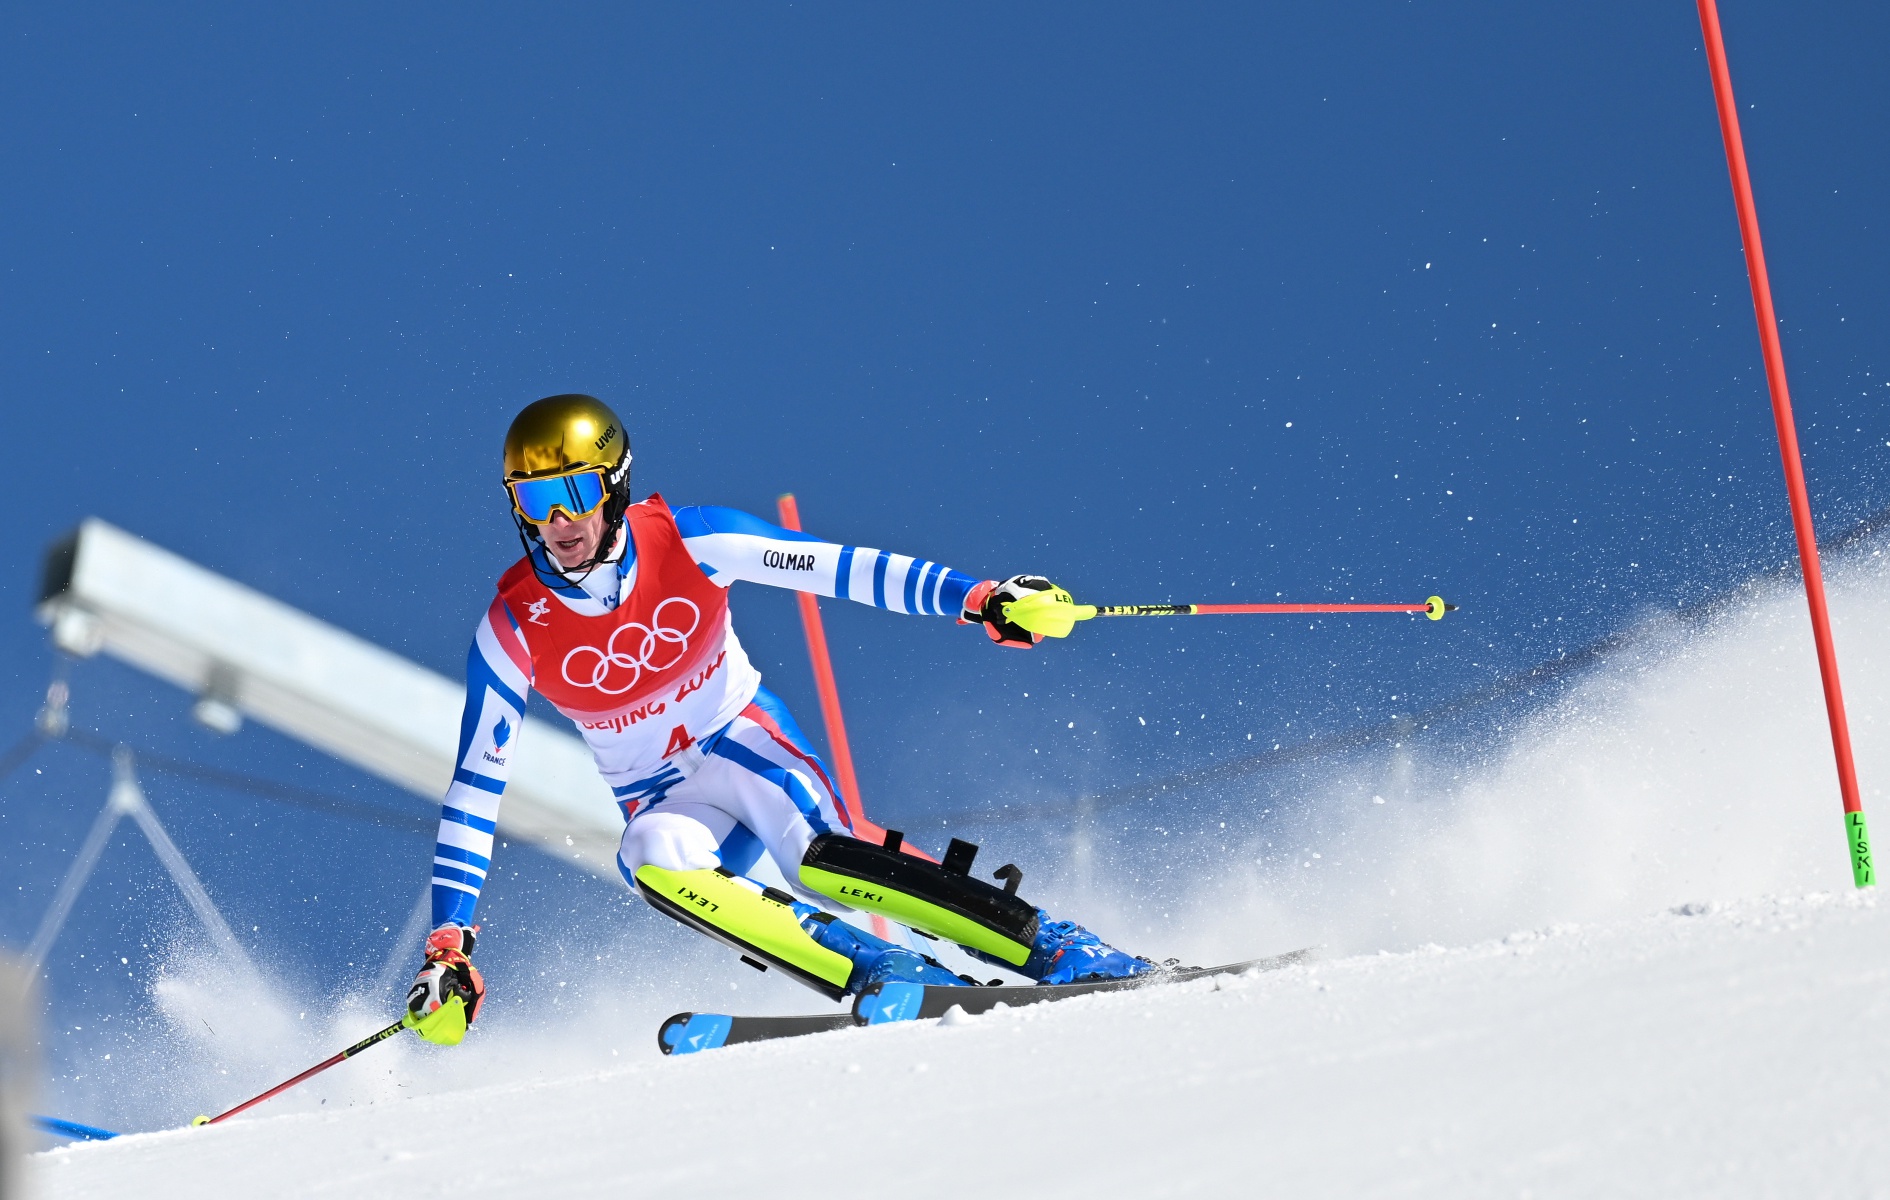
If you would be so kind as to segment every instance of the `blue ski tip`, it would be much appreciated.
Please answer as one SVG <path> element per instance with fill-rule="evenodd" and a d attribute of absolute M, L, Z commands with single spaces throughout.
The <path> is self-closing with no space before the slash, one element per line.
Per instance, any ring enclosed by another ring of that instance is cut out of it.
<path fill-rule="evenodd" d="M 723 1047 L 728 1037 L 733 1019 L 728 1015 L 684 1013 L 670 1018 L 659 1030 L 659 1046 L 666 1055 L 688 1054 Z"/>
<path fill-rule="evenodd" d="M 889 982 L 881 985 L 876 993 L 862 994 L 857 1005 L 856 1014 L 867 1026 L 916 1019 L 919 1015 L 925 994 L 925 987 L 920 984 L 901 982 Z"/>
<path fill-rule="evenodd" d="M 115 1132 L 71 1121 L 36 1114 L 32 1119 L 36 1126 L 43 1131 L 79 1140 L 107 1140 L 121 1136 Z"/>

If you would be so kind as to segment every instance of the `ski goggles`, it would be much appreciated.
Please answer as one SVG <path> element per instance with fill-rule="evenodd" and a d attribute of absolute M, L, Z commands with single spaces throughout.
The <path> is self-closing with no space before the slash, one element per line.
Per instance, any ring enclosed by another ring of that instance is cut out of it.
<path fill-rule="evenodd" d="M 570 521 L 582 520 L 601 509 L 608 495 L 604 469 L 598 468 L 556 476 L 505 482 L 516 513 L 530 524 L 543 525 L 551 521 L 554 511 L 562 510 Z"/>

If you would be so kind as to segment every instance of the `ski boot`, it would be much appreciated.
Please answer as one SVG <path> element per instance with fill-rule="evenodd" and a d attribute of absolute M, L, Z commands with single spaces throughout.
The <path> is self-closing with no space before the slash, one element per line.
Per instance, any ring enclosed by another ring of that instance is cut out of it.
<path fill-rule="evenodd" d="M 1074 922 L 1053 920 L 1047 913 L 1038 909 L 1038 931 L 1028 958 L 1017 970 L 1041 984 L 1054 985 L 1093 980 L 1128 978 L 1160 970 L 1158 966 L 1146 958 L 1130 955 L 1106 944 L 1094 934 Z"/>
<path fill-rule="evenodd" d="M 845 985 L 846 994 L 856 994 L 868 985 L 876 983 L 903 982 L 935 986 L 965 986 L 967 981 L 930 959 L 905 948 L 883 940 L 810 905 L 795 902 L 792 907 L 802 927 L 819 945 L 850 960 L 854 968 Z"/>

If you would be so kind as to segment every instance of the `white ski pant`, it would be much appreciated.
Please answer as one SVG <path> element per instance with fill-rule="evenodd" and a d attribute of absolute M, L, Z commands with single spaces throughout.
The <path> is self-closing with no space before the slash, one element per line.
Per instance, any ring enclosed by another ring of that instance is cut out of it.
<path fill-rule="evenodd" d="M 744 875 L 766 851 L 797 896 L 832 907 L 832 900 L 802 887 L 797 871 L 812 839 L 829 831 L 850 832 L 850 822 L 835 801 L 822 764 L 797 736 L 798 732 L 775 701 L 766 707 L 758 700 L 716 735 L 670 757 L 655 775 L 613 789 L 628 818 L 618 854 L 618 868 L 634 887 L 636 869 L 647 863 L 675 871 L 722 867 Z"/>

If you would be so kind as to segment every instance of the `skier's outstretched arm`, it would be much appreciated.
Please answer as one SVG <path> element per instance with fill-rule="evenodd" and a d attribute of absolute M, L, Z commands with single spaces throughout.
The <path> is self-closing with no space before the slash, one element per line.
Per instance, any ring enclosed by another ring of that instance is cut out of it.
<path fill-rule="evenodd" d="M 963 623 L 981 624 L 1000 645 L 1028 646 L 1042 640 L 1003 619 L 999 604 L 1017 599 L 1023 592 L 1050 587 L 1049 581 L 1036 576 L 1015 576 L 1001 583 L 979 580 L 938 563 L 880 549 L 829 542 L 802 532 L 790 531 L 742 511 L 720 506 L 691 506 L 672 510 L 687 547 L 712 581 L 724 587 L 740 580 L 849 600 L 896 612 L 957 617 Z"/>
<path fill-rule="evenodd" d="M 503 600 L 495 599 L 476 629 L 467 660 L 467 683 L 454 774 L 443 799 L 432 870 L 432 924 L 423 967 L 409 994 L 409 1008 L 420 1018 L 444 1011 L 455 996 L 461 1001 L 465 1023 L 471 1022 L 484 995 L 483 982 L 470 960 L 475 930 L 472 917 L 491 864 L 498 810 L 530 687 L 530 660 L 515 620 Z M 446 1020 L 436 1039 L 424 1022 L 419 1031 L 430 1040 L 456 1042 L 465 1025 Z"/>

